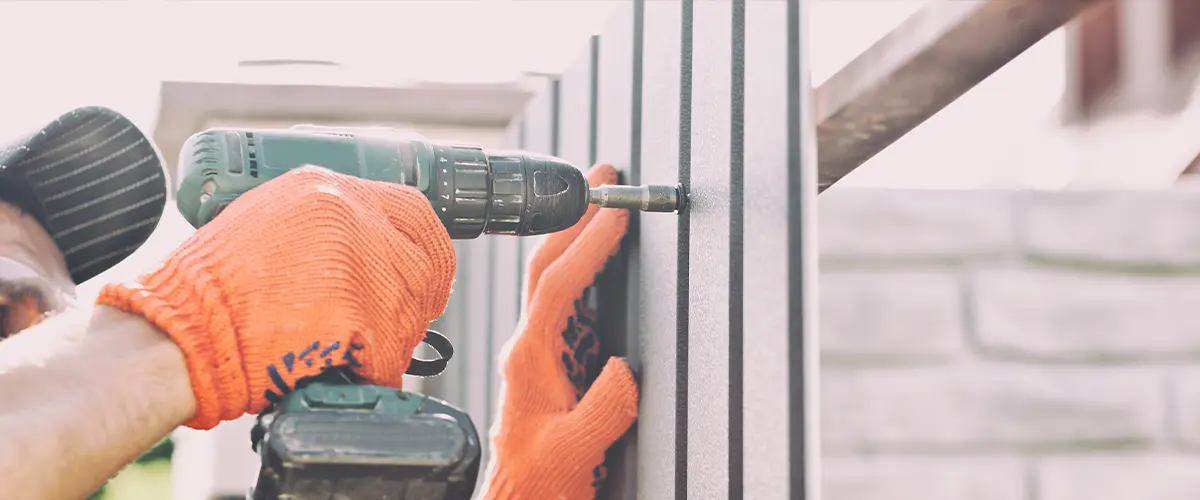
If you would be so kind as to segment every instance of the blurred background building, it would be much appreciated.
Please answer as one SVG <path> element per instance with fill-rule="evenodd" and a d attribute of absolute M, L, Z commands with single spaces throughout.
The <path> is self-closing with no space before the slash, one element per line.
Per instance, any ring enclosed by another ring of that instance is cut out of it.
<path fill-rule="evenodd" d="M 1072 23 L 1047 37 L 931 119 L 864 164 L 820 198 L 823 488 L 829 500 L 1084 500 L 1192 500 L 1200 491 L 1200 322 L 1188 306 L 1200 290 L 1200 194 L 1187 181 L 1200 171 L 1200 103 L 1195 99 L 1200 5 L 1190 0 L 1100 0 Z M 628 1 L 481 0 L 362 2 L 0 2 L 5 73 L 0 75 L 0 136 L 16 135 L 75 105 L 106 105 L 125 113 L 152 134 L 170 163 L 186 135 L 213 125 L 284 126 L 299 123 L 391 125 L 434 137 L 510 146 L 508 126 L 546 89 L 548 78 L 568 71 Z M 818 86 L 925 4 L 918 0 L 813 1 L 810 40 L 813 86 Z M 178 431 L 170 480 L 177 500 L 242 494 L 257 470 L 244 419 L 206 433 Z M 102 280 L 129 278 L 191 233 L 185 222 L 169 209 L 153 241 L 133 257 L 83 288 L 93 294 Z M 162 491 L 126 482 L 108 492 L 111 498 L 164 498 Z M 492 387 L 494 373 L 471 373 L 481 387 Z"/>

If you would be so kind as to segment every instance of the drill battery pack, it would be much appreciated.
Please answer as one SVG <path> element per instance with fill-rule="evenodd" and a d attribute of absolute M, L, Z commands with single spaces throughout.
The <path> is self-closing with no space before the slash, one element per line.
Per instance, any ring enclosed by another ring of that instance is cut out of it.
<path fill-rule="evenodd" d="M 380 386 L 348 383 L 329 383 L 328 379 L 310 383 L 290 394 L 269 411 L 261 415 L 251 437 L 252 445 L 261 458 L 262 465 L 257 483 L 249 492 L 250 500 L 468 500 L 474 493 L 480 465 L 480 440 L 475 428 L 467 413 L 439 399 Z"/>

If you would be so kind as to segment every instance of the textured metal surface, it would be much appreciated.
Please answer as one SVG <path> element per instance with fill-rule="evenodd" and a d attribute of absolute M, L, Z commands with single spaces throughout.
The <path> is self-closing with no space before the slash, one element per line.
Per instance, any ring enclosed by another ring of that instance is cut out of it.
<path fill-rule="evenodd" d="M 677 375 L 676 336 L 678 217 L 665 215 L 639 217 L 638 246 L 635 259 L 640 272 L 636 281 L 630 283 L 640 298 L 639 308 L 633 312 L 640 332 L 640 405 L 637 454 L 638 468 L 636 498 L 647 500 L 666 500 L 676 498 L 677 467 L 686 467 L 676 463 L 676 379 Z M 682 0 L 654 0 L 645 2 L 643 56 L 641 160 L 640 182 L 655 183 L 678 182 L 680 87 Z"/>
<path fill-rule="evenodd" d="M 746 284 L 744 298 L 744 328 L 748 335 L 744 351 L 744 450 L 747 465 L 744 471 L 745 498 L 760 500 L 786 500 L 794 498 L 784 486 L 788 481 L 788 448 L 782 444 L 789 432 L 787 368 L 788 362 L 788 297 L 786 293 L 788 276 L 787 201 L 790 194 L 787 183 L 788 151 L 787 107 L 780 104 L 787 102 L 787 2 L 749 2 L 746 8 L 746 25 L 757 27 L 746 32 L 745 63 L 745 170 L 744 239 L 745 249 L 743 276 Z"/>
<path fill-rule="evenodd" d="M 595 132 L 594 128 L 596 108 L 594 104 L 595 92 L 594 72 L 595 68 L 595 49 L 599 37 L 592 36 L 587 46 L 582 47 L 579 56 L 561 77 L 561 93 L 558 114 L 559 147 L 558 156 L 582 169 L 588 169 L 594 157 Z M 587 371 L 590 378 L 599 371 L 593 366 L 588 366 Z M 584 307 L 595 307 L 594 302 Z"/>
<path fill-rule="evenodd" d="M 729 465 L 728 427 L 729 399 L 729 242 L 731 58 L 731 2 L 727 0 L 707 0 L 694 3 L 694 17 L 692 109 L 690 232 L 690 272 L 688 408 L 688 459 L 687 498 L 728 498 Z"/>
<path fill-rule="evenodd" d="M 819 192 L 827 188 L 932 116 L 1080 12 L 1096 0 L 931 0 L 921 9 L 857 57 L 815 90 L 819 160 Z"/>
<path fill-rule="evenodd" d="M 640 97 L 640 88 L 635 89 L 636 68 L 642 61 L 636 54 L 641 48 L 635 45 L 635 28 L 635 10 L 642 1 L 631 1 L 616 9 L 603 31 L 596 54 L 595 133 L 597 163 L 611 163 L 617 168 L 624 182 L 636 183 L 640 174 L 640 158 L 635 148 L 634 135 L 640 132 L 641 109 L 634 110 L 635 94 Z M 624 356 L 635 370 L 639 370 L 638 335 L 636 312 L 639 306 L 637 259 L 631 257 L 638 245 L 636 230 L 639 216 L 631 213 L 630 227 L 618 255 L 609 260 L 597 281 L 598 332 L 600 336 L 602 356 Z M 596 496 L 600 500 L 637 498 L 637 430 L 636 426 L 607 452 L 608 478 Z"/>
<path fill-rule="evenodd" d="M 816 445 L 812 414 L 816 401 L 812 288 L 816 170 L 812 114 L 806 90 L 807 70 L 798 48 L 802 40 L 801 0 L 783 2 L 638 0 L 619 12 L 561 79 L 560 106 L 549 128 L 558 131 L 556 155 L 584 165 L 596 160 L 615 164 L 628 184 L 682 185 L 687 188 L 688 206 L 680 215 L 636 213 L 622 251 L 600 278 L 600 319 L 605 354 L 628 356 L 639 375 L 640 413 L 636 429 L 609 452 L 610 479 L 598 498 L 682 499 L 687 498 L 816 498 Z M 525 148 L 532 149 L 529 132 L 537 125 L 525 114 Z M 625 202 L 641 204 L 640 191 Z"/>

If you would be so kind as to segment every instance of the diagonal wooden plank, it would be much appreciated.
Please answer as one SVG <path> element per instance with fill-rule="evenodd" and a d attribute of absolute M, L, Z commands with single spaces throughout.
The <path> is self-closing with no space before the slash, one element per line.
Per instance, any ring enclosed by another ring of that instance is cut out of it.
<path fill-rule="evenodd" d="M 820 193 L 942 109 L 1098 0 L 933 0 L 861 54 L 815 90 Z"/>

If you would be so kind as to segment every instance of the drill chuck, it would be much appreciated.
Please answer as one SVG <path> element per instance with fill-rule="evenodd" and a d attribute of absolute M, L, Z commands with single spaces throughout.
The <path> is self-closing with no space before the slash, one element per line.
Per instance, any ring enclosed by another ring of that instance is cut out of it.
<path fill-rule="evenodd" d="M 485 226 L 480 231 L 487 234 L 536 235 L 561 231 L 574 225 L 585 215 L 588 205 L 588 181 L 581 170 L 557 158 L 517 151 L 508 153 L 494 152 L 486 155 L 491 172 L 489 200 L 491 205 Z M 475 232 L 473 238 L 481 233 Z"/>

